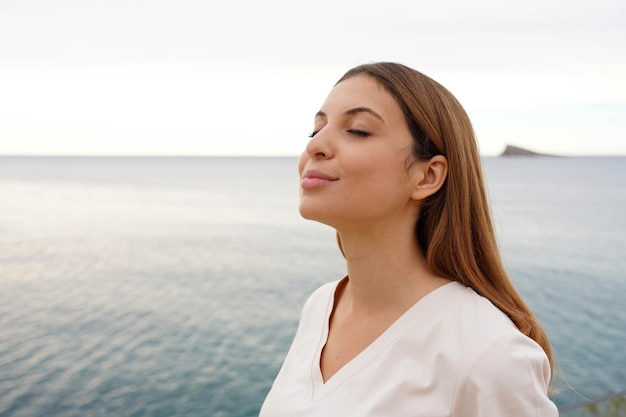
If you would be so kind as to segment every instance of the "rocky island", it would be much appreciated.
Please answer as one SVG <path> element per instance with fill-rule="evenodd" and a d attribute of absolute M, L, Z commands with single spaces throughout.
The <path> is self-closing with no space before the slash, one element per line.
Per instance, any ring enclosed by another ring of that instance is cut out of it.
<path fill-rule="evenodd" d="M 511 145 L 507 145 L 504 151 L 499 156 L 556 156 L 554 155 L 544 154 L 535 152 L 522 148 Z"/>

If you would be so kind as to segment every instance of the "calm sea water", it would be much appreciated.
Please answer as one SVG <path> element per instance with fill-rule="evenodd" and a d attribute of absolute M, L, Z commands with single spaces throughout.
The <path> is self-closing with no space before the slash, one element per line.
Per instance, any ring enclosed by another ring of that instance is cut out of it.
<path fill-rule="evenodd" d="M 344 266 L 330 228 L 298 218 L 296 158 L 29 158 L 3 157 L 0 166 L 0 417 L 36 416 L 217 416 L 255 417 L 292 339 L 301 305 L 315 287 L 343 276 Z M 485 169 L 503 256 L 514 282 L 545 325 L 560 362 L 562 393 L 554 399 L 561 407 L 626 389 L 626 157 L 596 158 L 485 158 Z"/>

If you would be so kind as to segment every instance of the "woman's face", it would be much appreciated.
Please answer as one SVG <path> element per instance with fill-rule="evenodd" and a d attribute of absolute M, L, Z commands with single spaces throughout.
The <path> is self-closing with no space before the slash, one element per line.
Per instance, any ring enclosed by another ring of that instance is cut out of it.
<path fill-rule="evenodd" d="M 407 164 L 410 153 L 412 138 L 399 105 L 372 77 L 359 75 L 340 82 L 331 91 L 315 118 L 313 134 L 299 161 L 299 171 L 301 180 L 300 212 L 303 217 L 322 222 L 338 229 L 350 225 L 360 227 L 377 222 L 386 222 L 405 215 L 416 216 L 417 210 L 415 202 L 411 200 L 411 186 Z"/>

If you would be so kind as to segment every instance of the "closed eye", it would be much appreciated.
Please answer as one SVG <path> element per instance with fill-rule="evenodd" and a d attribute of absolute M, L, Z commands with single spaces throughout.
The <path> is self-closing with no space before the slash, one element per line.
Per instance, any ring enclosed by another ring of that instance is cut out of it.
<path fill-rule="evenodd" d="M 308 135 L 309 138 L 313 138 L 318 132 L 319 131 L 314 131 Z"/>
<path fill-rule="evenodd" d="M 354 135 L 362 137 L 367 137 L 371 136 L 371 133 L 365 131 L 359 130 L 351 129 L 347 131 L 347 132 Z"/>

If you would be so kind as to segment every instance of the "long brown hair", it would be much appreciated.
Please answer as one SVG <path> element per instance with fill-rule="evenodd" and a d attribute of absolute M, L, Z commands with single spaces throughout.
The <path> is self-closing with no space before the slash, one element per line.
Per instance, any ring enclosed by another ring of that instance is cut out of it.
<path fill-rule="evenodd" d="M 480 157 L 471 123 L 462 106 L 446 88 L 430 78 L 402 64 L 382 62 L 358 66 L 348 71 L 337 83 L 360 74 L 372 77 L 396 99 L 402 109 L 408 126 L 413 136 L 412 156 L 418 160 L 427 160 L 436 155 L 444 155 L 448 161 L 448 172 L 446 182 L 438 192 L 432 195 L 422 204 L 416 227 L 416 238 L 432 272 L 439 275 L 462 283 L 488 299 L 509 317 L 522 333 L 533 339 L 544 349 L 552 367 L 553 361 L 551 348 L 546 334 L 538 320 L 522 299 L 512 284 L 504 268 L 497 244 L 485 189 Z"/>

